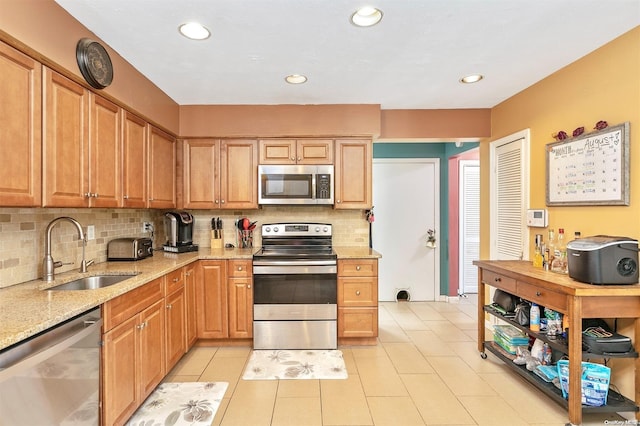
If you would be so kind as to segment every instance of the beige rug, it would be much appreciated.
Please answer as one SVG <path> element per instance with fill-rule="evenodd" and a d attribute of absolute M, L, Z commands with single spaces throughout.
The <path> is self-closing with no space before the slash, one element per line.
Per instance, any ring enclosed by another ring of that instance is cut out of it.
<path fill-rule="evenodd" d="M 346 379 L 348 376 L 342 353 L 338 350 L 253 350 L 243 375 L 243 380 L 273 380 L 296 379 Z"/>
<path fill-rule="evenodd" d="M 127 422 L 127 426 L 181 426 L 191 425 L 210 426 L 214 418 L 218 408 L 228 386 L 227 382 L 187 382 L 179 383 L 161 383 Z"/>

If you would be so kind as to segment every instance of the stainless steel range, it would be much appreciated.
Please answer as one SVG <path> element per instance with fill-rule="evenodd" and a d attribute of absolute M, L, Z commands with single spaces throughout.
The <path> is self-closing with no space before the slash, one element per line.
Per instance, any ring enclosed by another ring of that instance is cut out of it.
<path fill-rule="evenodd" d="M 275 223 L 261 225 L 262 249 L 253 256 L 254 291 L 254 312 L 253 335 L 255 349 L 337 349 L 337 257 L 332 248 L 332 225 L 319 223 Z"/>

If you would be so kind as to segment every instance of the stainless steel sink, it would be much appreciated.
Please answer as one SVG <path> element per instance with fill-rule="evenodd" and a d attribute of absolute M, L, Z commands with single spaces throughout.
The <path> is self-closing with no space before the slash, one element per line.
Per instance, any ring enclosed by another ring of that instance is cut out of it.
<path fill-rule="evenodd" d="M 87 290 L 103 288 L 116 284 L 125 280 L 136 276 L 134 273 L 129 275 L 100 275 L 81 278 L 56 286 L 50 288 L 47 290 Z"/>

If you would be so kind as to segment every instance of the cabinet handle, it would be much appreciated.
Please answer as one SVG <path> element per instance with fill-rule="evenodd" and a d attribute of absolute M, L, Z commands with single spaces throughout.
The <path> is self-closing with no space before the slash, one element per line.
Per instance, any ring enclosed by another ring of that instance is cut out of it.
<path fill-rule="evenodd" d="M 541 292 L 537 291 L 536 292 L 536 296 L 541 296 L 542 295 Z"/>
<path fill-rule="evenodd" d="M 91 198 L 92 196 L 93 195 L 89 192 L 88 192 L 84 194 L 84 197 L 87 198 Z"/>
<path fill-rule="evenodd" d="M 341 203 L 341 200 L 339 199 L 338 198 L 337 203 Z"/>
<path fill-rule="evenodd" d="M 191 271 L 187 271 L 189 272 L 185 272 L 185 276 L 189 277 L 191 275 Z"/>
<path fill-rule="evenodd" d="M 358 264 L 358 266 L 356 266 L 356 270 L 359 271 L 361 270 L 361 268 Z"/>
<path fill-rule="evenodd" d="M 251 285 L 249 285 L 251 284 L 247 285 L 247 289 L 251 289 Z"/>
<path fill-rule="evenodd" d="M 497 282 L 501 282 L 501 278 L 499 277 L 497 277 L 493 279 L 495 280 L 493 281 Z"/>
<path fill-rule="evenodd" d="M 298 157 L 297 161 L 301 161 L 303 159 L 300 157 Z"/>
<path fill-rule="evenodd" d="M 99 196 L 98 192 L 97 194 L 96 192 L 94 195 L 95 198 L 98 198 Z"/>
<path fill-rule="evenodd" d="M 291 157 L 290 159 L 291 161 L 295 161 L 295 157 Z"/>
<path fill-rule="evenodd" d="M 242 266 L 238 266 L 237 269 L 238 271 L 242 271 L 243 270 Z"/>
<path fill-rule="evenodd" d="M 360 295 L 360 291 L 358 290 L 354 293 L 358 296 Z"/>
<path fill-rule="evenodd" d="M 170 310 L 171 308 L 172 310 L 172 304 L 167 304 L 166 308 Z"/>
<path fill-rule="evenodd" d="M 123 198 L 124 200 L 128 200 L 129 198 L 129 196 L 128 195 L 124 195 Z"/>
<path fill-rule="evenodd" d="M 178 282 L 179 280 L 179 278 L 173 278 L 173 282 Z"/>
<path fill-rule="evenodd" d="M 219 200 L 217 199 L 215 199 L 215 204 L 219 204 Z"/>
<path fill-rule="evenodd" d="M 153 198 L 149 198 L 149 199 L 147 200 L 151 202 L 155 200 Z"/>

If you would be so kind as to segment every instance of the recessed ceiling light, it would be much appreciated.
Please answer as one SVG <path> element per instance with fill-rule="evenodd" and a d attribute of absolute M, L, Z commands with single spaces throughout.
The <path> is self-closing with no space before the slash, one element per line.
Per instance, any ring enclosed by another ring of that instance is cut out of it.
<path fill-rule="evenodd" d="M 179 26 L 179 30 L 182 35 L 190 39 L 197 40 L 203 40 L 209 38 L 211 34 L 209 30 L 201 24 L 194 22 L 188 22 L 190 23 L 185 23 Z"/>
<path fill-rule="evenodd" d="M 307 81 L 307 77 L 303 75 L 299 74 L 292 74 L 285 77 L 285 81 L 288 83 L 293 84 L 301 84 L 306 82 Z"/>
<path fill-rule="evenodd" d="M 483 75 L 477 74 L 473 74 L 464 77 L 460 79 L 460 82 L 469 84 L 478 82 L 484 78 Z"/>
<path fill-rule="evenodd" d="M 351 22 L 355 25 L 361 27 L 367 27 L 372 26 L 378 23 L 382 19 L 383 15 L 382 11 L 376 8 L 368 6 L 366 6 L 357 10 L 351 17 Z"/>

